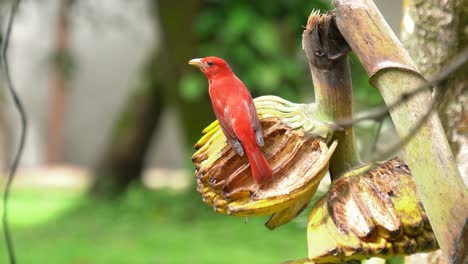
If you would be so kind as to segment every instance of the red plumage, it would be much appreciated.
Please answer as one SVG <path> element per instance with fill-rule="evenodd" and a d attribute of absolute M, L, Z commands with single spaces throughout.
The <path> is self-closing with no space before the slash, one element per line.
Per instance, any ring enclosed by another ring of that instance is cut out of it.
<path fill-rule="evenodd" d="M 209 94 L 215 114 L 226 137 L 229 143 L 237 153 L 242 156 L 245 152 L 249 161 L 253 177 L 256 182 L 260 184 L 267 182 L 273 178 L 273 174 L 271 168 L 263 154 L 261 148 L 263 145 L 263 136 L 260 122 L 258 118 L 253 100 L 247 88 L 244 84 L 232 71 L 228 64 L 222 59 L 215 57 L 206 57 L 206 58 L 190 60 L 189 64 L 199 67 L 202 72 L 206 75 L 209 85 Z"/>

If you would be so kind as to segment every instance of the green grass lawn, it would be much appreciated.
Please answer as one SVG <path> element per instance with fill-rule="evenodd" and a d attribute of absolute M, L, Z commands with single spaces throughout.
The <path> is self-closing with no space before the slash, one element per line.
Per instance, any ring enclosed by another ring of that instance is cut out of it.
<path fill-rule="evenodd" d="M 307 256 L 305 220 L 307 212 L 297 220 L 274 231 L 270 231 L 263 225 L 267 218 L 249 218 L 247 223 L 241 218 L 215 214 L 210 208 L 202 204 L 200 197 L 191 192 L 177 193 L 166 191 L 150 191 L 135 186 L 120 201 L 104 202 L 94 201 L 79 192 L 60 190 L 35 190 L 13 189 L 9 207 L 10 217 L 18 263 L 74 263 L 78 264 L 99 263 L 258 263 L 279 263 L 285 260 L 302 258 Z M 6 263 L 6 253 L 3 238 L 0 243 L 0 263 Z"/>

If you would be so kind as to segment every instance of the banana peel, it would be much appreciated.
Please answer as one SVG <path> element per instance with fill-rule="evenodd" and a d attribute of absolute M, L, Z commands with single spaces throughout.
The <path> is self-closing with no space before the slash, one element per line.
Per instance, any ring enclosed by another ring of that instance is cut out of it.
<path fill-rule="evenodd" d="M 329 142 L 333 131 L 333 124 L 322 122 L 314 114 L 313 105 L 291 103 L 281 98 L 273 96 L 263 96 L 254 100 L 262 127 L 265 145 L 262 150 L 273 171 L 274 180 L 262 185 L 256 184 L 253 180 L 247 157 L 237 155 L 228 143 L 217 121 L 212 123 L 202 131 L 202 136 L 195 146 L 196 151 L 191 158 L 196 168 L 195 177 L 197 184 L 197 189 L 205 203 L 213 207 L 216 212 L 241 217 L 271 215 L 266 225 L 270 230 L 288 222 L 298 215 L 308 204 L 315 193 L 320 182 L 328 170 L 328 163 L 338 142 Z"/>
<path fill-rule="evenodd" d="M 317 184 L 298 200 L 295 203 L 283 210 L 273 214 L 270 218 L 264 225 L 271 230 L 275 229 L 277 227 L 289 222 L 301 213 L 307 206 L 315 194 L 319 185 Z"/>
<path fill-rule="evenodd" d="M 366 259 L 372 257 L 388 258 L 397 255 L 407 255 L 419 252 L 431 251 L 438 248 L 437 242 L 421 202 L 418 198 L 415 184 L 408 168 L 401 160 L 395 158 L 374 167 L 365 166 L 349 173 L 332 183 L 329 192 L 316 203 L 310 214 L 307 228 L 309 259 L 315 263 L 339 263 L 347 261 Z"/>

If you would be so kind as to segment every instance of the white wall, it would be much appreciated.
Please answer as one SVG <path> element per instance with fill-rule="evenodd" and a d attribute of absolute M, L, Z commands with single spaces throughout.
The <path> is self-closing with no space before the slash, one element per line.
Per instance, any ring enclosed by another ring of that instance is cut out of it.
<path fill-rule="evenodd" d="M 71 50 L 77 67 L 70 85 L 66 104 L 65 139 L 64 159 L 70 163 L 88 165 L 93 161 L 105 142 L 114 117 L 124 102 L 129 90 L 129 83 L 136 72 L 148 50 L 155 40 L 157 32 L 152 26 L 152 22 L 142 1 L 102 0 L 100 1 L 79 1 L 73 12 L 71 30 Z M 22 164 L 26 166 L 38 165 L 44 161 L 44 145 L 48 90 L 48 59 L 51 53 L 56 14 L 57 0 L 44 0 L 40 1 L 23 1 L 15 23 L 10 46 L 10 61 L 12 72 L 12 78 L 26 107 L 29 122 L 28 137 Z M 15 128 L 17 117 L 10 106 L 8 113 Z"/>

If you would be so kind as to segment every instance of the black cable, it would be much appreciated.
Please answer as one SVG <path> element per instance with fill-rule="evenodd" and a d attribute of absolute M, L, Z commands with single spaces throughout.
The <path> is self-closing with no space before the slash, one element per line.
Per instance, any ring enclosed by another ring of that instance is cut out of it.
<path fill-rule="evenodd" d="M 20 136 L 20 141 L 9 171 L 4 189 L 3 200 L 3 212 L 2 221 L 4 233 L 4 237 L 8 251 L 9 261 L 12 264 L 16 263 L 11 235 L 8 224 L 7 205 L 8 200 L 11 187 L 25 143 L 27 122 L 25 110 L 13 86 L 10 75 L 8 64 L 7 51 L 12 28 L 13 21 L 17 11 L 20 1 L 21 0 L 15 0 L 12 4 L 7 21 L 6 30 L 4 31 L 3 38 L 1 45 L 1 67 L 3 78 L 2 78 L 5 86 L 9 92 L 21 119 Z"/>

